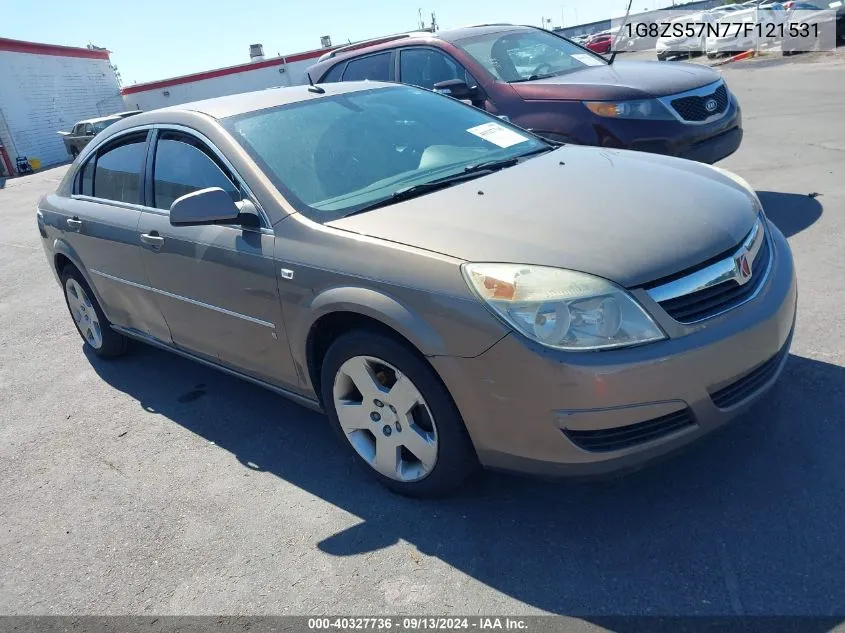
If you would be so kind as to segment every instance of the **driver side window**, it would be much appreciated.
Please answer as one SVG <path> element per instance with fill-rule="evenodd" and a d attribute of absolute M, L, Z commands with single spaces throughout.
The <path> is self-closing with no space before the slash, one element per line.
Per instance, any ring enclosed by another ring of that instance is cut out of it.
<path fill-rule="evenodd" d="M 243 199 L 238 188 L 224 169 L 198 141 L 187 135 L 169 132 L 163 132 L 157 141 L 153 171 L 153 207 L 167 211 L 177 198 L 201 189 L 212 187 L 219 187 L 228 193 L 236 203 Z"/>
<path fill-rule="evenodd" d="M 466 82 L 468 86 L 474 86 L 476 82 L 463 67 L 442 52 L 428 48 L 408 48 L 400 51 L 400 82 L 432 90 L 436 84 L 443 81 L 458 79 Z"/>

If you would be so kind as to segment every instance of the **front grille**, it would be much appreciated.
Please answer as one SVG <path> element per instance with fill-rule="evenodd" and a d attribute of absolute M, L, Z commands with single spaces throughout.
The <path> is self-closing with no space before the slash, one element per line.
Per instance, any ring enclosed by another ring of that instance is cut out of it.
<path fill-rule="evenodd" d="M 760 248 L 752 263 L 752 279 L 743 286 L 733 279 L 714 286 L 695 292 L 661 302 L 661 307 L 675 320 L 685 324 L 693 323 L 708 318 L 737 307 L 748 300 L 759 288 L 765 280 L 771 254 L 768 237 L 766 235 L 761 243 Z"/>
<path fill-rule="evenodd" d="M 598 430 L 562 430 L 566 437 L 579 447 L 590 452 L 609 452 L 621 450 L 658 439 L 686 428 L 695 426 L 695 421 L 690 410 L 686 408 L 679 411 L 643 422 L 621 427 Z"/>
<path fill-rule="evenodd" d="M 677 98 L 671 101 L 671 105 L 681 117 L 684 121 L 699 122 L 704 121 L 713 116 L 724 113 L 727 109 L 729 101 L 728 91 L 726 87 L 723 83 L 711 94 L 702 96 L 696 95 Z M 715 99 L 717 106 L 715 110 L 708 111 L 705 104 L 712 99 Z"/>
<path fill-rule="evenodd" d="M 789 348 L 789 342 L 780 350 L 776 355 L 741 378 L 721 389 L 711 394 L 711 399 L 718 408 L 727 409 L 745 400 L 756 393 L 770 381 L 776 373 Z"/>

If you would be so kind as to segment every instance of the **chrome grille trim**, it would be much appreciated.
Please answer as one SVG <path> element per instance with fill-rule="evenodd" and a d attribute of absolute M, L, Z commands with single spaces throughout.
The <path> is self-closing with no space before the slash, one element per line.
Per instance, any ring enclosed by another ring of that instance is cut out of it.
<path fill-rule="evenodd" d="M 755 291 L 741 301 L 721 310 L 717 310 L 703 318 L 687 321 L 678 321 L 687 324 L 693 324 L 725 313 L 753 300 L 760 292 L 770 272 L 774 255 L 771 242 L 765 228 L 765 219 L 760 215 L 749 233 L 737 249 L 729 256 L 681 278 L 647 290 L 650 297 L 659 304 L 707 290 L 720 285 L 734 283 L 741 287 L 747 283 L 752 283 L 756 285 Z M 743 279 L 738 270 L 738 259 L 739 255 L 744 255 L 754 264 L 750 277 Z M 755 261 L 762 247 L 766 242 L 768 246 L 765 263 Z"/>
<path fill-rule="evenodd" d="M 722 78 L 717 81 L 699 88 L 680 93 L 659 97 L 658 99 L 671 114 L 680 122 L 687 125 L 702 125 L 710 123 L 720 119 L 727 115 L 733 96 Z M 724 86 L 727 93 L 728 101 L 727 106 L 724 111 L 716 113 L 712 116 L 700 121 L 691 121 L 684 119 L 672 104 L 672 101 L 687 97 L 702 97 L 711 96 L 720 86 Z"/>

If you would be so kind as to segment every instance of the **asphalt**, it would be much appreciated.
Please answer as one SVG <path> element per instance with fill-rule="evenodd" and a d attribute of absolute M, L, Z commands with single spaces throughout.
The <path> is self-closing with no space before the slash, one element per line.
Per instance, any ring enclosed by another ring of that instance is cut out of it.
<path fill-rule="evenodd" d="M 369 481 L 341 451 L 324 418 L 261 389 L 144 345 L 125 358 L 108 364 L 85 354 L 41 250 L 33 212 L 39 195 L 55 187 L 65 167 L 5 182 L 0 200 L 0 614 L 171 614 L 560 613 L 584 618 L 624 614 L 678 615 L 757 614 L 845 616 L 845 317 L 845 267 L 842 256 L 845 221 L 845 56 L 841 51 L 780 63 L 726 66 L 723 73 L 743 105 L 746 137 L 741 150 L 720 165 L 743 175 L 758 190 L 771 218 L 790 237 L 800 280 L 799 319 L 786 371 L 769 398 L 728 428 L 670 460 L 625 478 L 599 483 L 547 482 L 488 473 L 452 499 L 418 502 L 396 497 Z"/>

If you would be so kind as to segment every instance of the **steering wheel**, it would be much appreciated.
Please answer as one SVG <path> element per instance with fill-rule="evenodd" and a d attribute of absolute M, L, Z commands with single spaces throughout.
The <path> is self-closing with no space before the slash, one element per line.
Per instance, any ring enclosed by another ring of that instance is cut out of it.
<path fill-rule="evenodd" d="M 552 66 L 548 63 L 541 63 L 533 70 L 530 76 L 537 76 L 551 73 L 553 70 Z M 540 72 L 544 69 L 547 70 L 544 72 Z"/>

